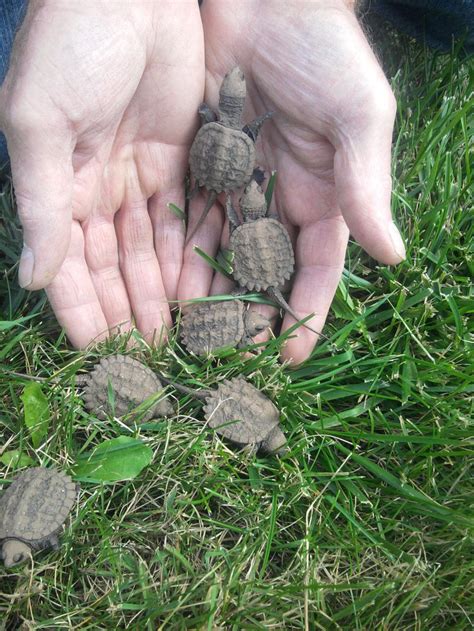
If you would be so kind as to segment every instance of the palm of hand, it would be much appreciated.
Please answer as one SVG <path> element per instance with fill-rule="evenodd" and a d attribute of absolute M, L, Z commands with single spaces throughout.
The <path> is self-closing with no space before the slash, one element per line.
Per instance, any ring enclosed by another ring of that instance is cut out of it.
<path fill-rule="evenodd" d="M 48 21 L 34 18 L 12 70 L 12 83 L 19 74 L 25 76 L 16 90 L 6 85 L 7 109 L 16 113 L 10 127 L 24 128 L 19 146 L 9 141 L 15 188 L 27 246 L 31 244 L 35 256 L 32 282 L 23 283 L 32 288 L 47 285 L 48 296 L 58 319 L 76 346 L 84 346 L 119 325 L 125 330 L 134 318 L 139 329 L 149 336 L 171 322 L 167 300 L 175 299 L 182 260 L 184 233 L 182 223 L 167 207 L 167 202 L 182 204 L 188 150 L 195 129 L 197 106 L 202 99 L 203 73 L 203 51 L 200 18 L 197 8 L 178 18 L 172 11 L 147 24 L 126 20 L 120 24 L 101 15 L 94 29 L 88 14 L 82 25 L 80 16 L 60 12 L 48 16 Z M 34 146 L 31 164 L 25 158 L 27 145 Z M 42 208 L 32 208 L 32 200 L 39 198 Z M 45 120 L 55 128 L 37 129 Z M 28 270 L 20 270 L 20 280 L 28 276 Z M 27 105 L 35 100 L 36 112 Z M 48 206 L 51 199 L 57 201 L 54 208 Z"/>
<path fill-rule="evenodd" d="M 76 345 L 82 346 L 118 327 L 123 331 L 130 327 L 133 318 L 138 329 L 150 338 L 172 322 L 167 300 L 175 300 L 181 268 L 184 237 L 183 223 L 166 207 L 169 201 L 183 207 L 183 183 L 187 165 L 187 156 L 201 90 L 197 83 L 192 91 L 189 85 L 173 85 L 175 77 L 165 71 L 145 72 L 136 91 L 123 113 L 117 127 L 110 125 L 94 138 L 92 147 L 76 149 L 73 155 L 74 170 L 73 222 L 69 252 L 59 273 L 47 288 L 48 296 L 58 318 Z M 156 103 L 157 93 L 165 95 Z"/>
<path fill-rule="evenodd" d="M 385 80 L 352 14 L 317 2 L 302 10 L 301 3 L 293 10 L 290 3 L 275 13 L 267 2 L 249 15 L 249 5 L 244 5 L 230 16 L 221 3 L 206 0 L 203 11 L 207 56 L 208 84 L 207 91 L 215 102 L 217 88 L 224 73 L 238 61 L 247 76 L 249 119 L 268 110 L 276 112 L 272 123 L 262 130 L 260 162 L 266 170 L 276 170 L 278 174 L 274 200 L 281 219 L 286 223 L 295 243 L 297 269 L 290 299 L 291 306 L 302 317 L 315 312 L 309 325 L 321 331 L 342 271 L 349 229 L 367 250 L 382 260 L 399 259 L 393 252 L 393 245 L 381 228 L 389 216 L 390 182 L 390 137 L 393 120 L 393 100 Z M 298 362 L 308 356 L 316 337 L 305 329 L 300 329 L 297 339 L 289 341 L 283 355 Z M 290 326 L 295 321 L 287 315 L 282 328 Z"/>

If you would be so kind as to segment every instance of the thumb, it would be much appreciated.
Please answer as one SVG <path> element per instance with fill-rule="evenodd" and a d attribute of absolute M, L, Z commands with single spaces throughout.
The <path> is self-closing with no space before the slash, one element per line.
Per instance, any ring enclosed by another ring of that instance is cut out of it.
<path fill-rule="evenodd" d="M 386 264 L 397 264 L 405 258 L 405 246 L 398 230 L 392 220 L 390 205 L 391 191 L 391 179 L 390 175 L 392 134 L 395 111 L 395 102 L 391 91 L 379 93 L 375 107 L 367 107 L 368 116 L 364 116 L 364 120 L 354 118 L 351 122 L 352 129 L 347 130 L 339 136 L 334 160 L 335 180 L 338 202 L 346 222 L 352 235 L 369 254 L 379 261 Z"/>
<path fill-rule="evenodd" d="M 2 124 L 6 138 L 11 163 L 12 177 L 19 216 L 23 229 L 23 247 L 20 262 L 18 283 L 23 287 L 32 290 L 42 288 L 50 284 L 62 265 L 69 245 L 72 219 L 72 188 L 73 184 L 72 145 L 69 132 L 65 124 L 62 130 L 60 125 L 46 125 L 41 121 L 29 121 L 16 117 L 15 121 L 3 119 Z"/>

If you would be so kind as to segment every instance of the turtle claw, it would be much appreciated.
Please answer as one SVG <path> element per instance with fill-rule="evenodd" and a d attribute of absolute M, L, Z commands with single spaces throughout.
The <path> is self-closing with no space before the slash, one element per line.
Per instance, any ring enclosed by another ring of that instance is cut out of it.
<path fill-rule="evenodd" d="M 217 122 L 217 114 L 204 102 L 200 104 L 198 109 L 198 113 L 201 119 L 201 126 L 213 122 Z"/>
<path fill-rule="evenodd" d="M 243 128 L 242 131 L 248 135 L 255 144 L 258 137 L 260 130 L 262 126 L 265 121 L 273 116 L 275 112 L 268 112 L 260 116 L 250 123 L 246 124 Z"/>

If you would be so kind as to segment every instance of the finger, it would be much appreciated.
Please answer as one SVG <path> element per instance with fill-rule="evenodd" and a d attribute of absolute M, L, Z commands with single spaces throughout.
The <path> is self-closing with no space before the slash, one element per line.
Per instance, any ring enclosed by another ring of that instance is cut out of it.
<path fill-rule="evenodd" d="M 19 275 L 19 285 L 32 290 L 44 287 L 52 281 L 64 260 L 69 245 L 71 228 L 73 172 L 71 159 L 72 151 L 72 142 L 70 133 L 61 117 L 55 116 L 45 122 L 32 117 L 30 112 L 24 113 L 23 107 L 3 123 L 11 162 L 12 176 L 19 216 L 23 229 L 23 238 L 24 244 L 20 262 Z"/>
<path fill-rule="evenodd" d="M 311 314 L 316 314 L 307 321 L 307 325 L 319 332 L 322 330 L 343 269 L 348 237 L 348 229 L 341 217 L 331 217 L 302 227 L 298 238 L 295 252 L 297 269 L 289 303 L 299 317 L 304 318 Z M 295 337 L 287 341 L 282 351 L 282 359 L 298 364 L 308 358 L 319 336 L 301 325 L 294 333 Z M 284 317 L 282 332 L 295 324 L 295 320 L 288 314 Z"/>
<path fill-rule="evenodd" d="M 153 224 L 155 249 L 161 272 L 166 295 L 169 301 L 177 300 L 178 285 L 183 263 L 183 258 L 185 234 L 185 228 L 183 220 L 177 217 L 169 207 L 170 203 L 176 205 L 179 209 L 184 209 L 185 202 L 183 188 L 171 189 L 155 194 L 148 202 L 149 213 Z"/>
<path fill-rule="evenodd" d="M 219 245 L 223 223 L 223 216 L 218 204 L 214 204 L 210 210 L 206 220 L 193 237 L 192 241 L 186 245 L 184 252 L 184 260 L 178 288 L 178 300 L 186 300 L 209 295 L 214 272 L 212 267 L 193 249 L 196 245 L 210 256 L 215 256 Z M 192 230 L 203 210 L 205 205 L 205 196 L 200 195 L 192 199 L 190 205 L 188 231 Z"/>
<path fill-rule="evenodd" d="M 160 270 L 153 243 L 153 226 L 148 212 L 147 201 L 140 189 L 136 172 L 129 172 L 124 200 L 121 209 L 117 214 L 115 222 L 118 238 L 120 267 L 138 329 L 149 341 L 156 342 L 163 340 L 165 336 L 165 329 L 171 327 L 171 317 Z"/>
<path fill-rule="evenodd" d="M 85 258 L 90 271 L 91 278 L 97 296 L 106 319 L 109 329 L 122 332 L 130 330 L 131 325 L 132 313 L 126 288 L 119 265 L 118 246 L 112 213 L 107 215 L 95 212 L 83 225 L 85 241 Z"/>
<path fill-rule="evenodd" d="M 104 338 L 108 335 L 107 322 L 98 299 L 84 256 L 84 240 L 82 228 L 78 222 L 74 221 L 72 225 L 70 245 L 65 259 L 59 271 L 51 283 L 46 289 L 47 296 L 58 321 L 65 331 L 72 344 L 78 348 L 84 348 L 90 343 Z"/>
<path fill-rule="evenodd" d="M 209 292 L 210 295 L 220 295 L 229 294 L 234 289 L 236 285 L 234 280 L 220 273 L 216 272 L 213 276 L 211 286 Z M 221 253 L 229 250 L 229 223 L 227 218 L 224 223 L 221 235 L 220 246 Z"/>
<path fill-rule="evenodd" d="M 339 206 L 352 235 L 370 255 L 385 264 L 396 264 L 405 258 L 405 248 L 399 232 L 392 220 L 390 207 L 391 189 L 390 167 L 391 159 L 391 144 L 395 110 L 395 102 L 390 89 L 382 84 L 373 103 L 367 103 L 367 112 L 356 115 L 351 123 L 353 129 L 346 130 L 337 144 L 334 162 L 336 187 Z"/>

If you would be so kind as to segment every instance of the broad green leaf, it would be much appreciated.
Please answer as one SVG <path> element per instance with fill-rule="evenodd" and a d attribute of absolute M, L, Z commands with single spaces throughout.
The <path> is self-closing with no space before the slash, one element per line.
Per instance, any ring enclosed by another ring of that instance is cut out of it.
<path fill-rule="evenodd" d="M 0 462 L 8 467 L 23 467 L 28 466 L 34 463 L 33 459 L 28 455 L 23 453 L 18 450 L 11 450 L 3 453 L 0 457 Z"/>
<path fill-rule="evenodd" d="M 91 451 L 80 455 L 73 469 L 73 473 L 75 477 L 84 481 L 109 483 L 133 479 L 152 461 L 153 455 L 152 449 L 140 440 L 125 436 L 120 436 L 116 438 L 104 441 Z"/>
<path fill-rule="evenodd" d="M 40 383 L 32 382 L 25 386 L 23 393 L 21 396 L 24 406 L 24 420 L 30 434 L 32 441 L 34 447 L 39 447 L 46 435 L 49 427 L 50 415 L 48 401 L 41 388 Z"/>

